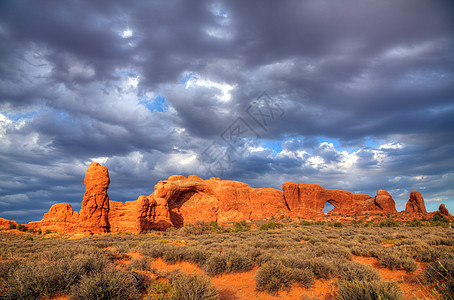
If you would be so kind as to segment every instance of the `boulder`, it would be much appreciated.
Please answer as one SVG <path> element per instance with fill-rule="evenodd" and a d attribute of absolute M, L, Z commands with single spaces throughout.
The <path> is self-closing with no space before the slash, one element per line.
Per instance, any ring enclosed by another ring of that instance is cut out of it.
<path fill-rule="evenodd" d="M 406 202 L 406 207 L 405 211 L 409 213 L 417 212 L 426 213 L 427 213 L 425 206 L 424 200 L 422 196 L 418 191 L 414 190 L 412 191 L 411 191 L 409 199 L 407 203 Z"/>

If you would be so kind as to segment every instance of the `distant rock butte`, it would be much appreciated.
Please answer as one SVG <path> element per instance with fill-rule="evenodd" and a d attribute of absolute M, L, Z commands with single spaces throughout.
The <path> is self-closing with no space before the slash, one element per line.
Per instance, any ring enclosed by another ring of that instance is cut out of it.
<path fill-rule="evenodd" d="M 410 194 L 410 197 L 407 203 L 406 202 L 406 207 L 405 211 L 410 213 L 415 212 L 427 213 L 422 195 L 417 191 L 413 190 Z"/>
<path fill-rule="evenodd" d="M 136 201 L 118 202 L 109 200 L 107 192 L 110 181 L 107 168 L 93 162 L 87 170 L 84 181 L 86 188 L 80 213 L 74 212 L 70 205 L 65 203 L 53 205 L 41 221 L 28 223 L 29 228 L 72 233 L 85 233 L 128 232 L 139 233 L 145 230 L 165 230 L 170 227 L 180 227 L 196 221 L 238 222 L 242 220 L 259 219 L 280 215 L 286 215 L 292 217 L 316 217 L 324 215 L 323 210 L 326 203 L 330 203 L 335 207 L 328 214 L 361 214 L 371 212 L 396 213 L 395 203 L 390 194 L 383 190 L 377 191 L 377 195 L 373 197 L 360 193 L 353 193 L 343 190 L 325 189 L 316 184 L 285 182 L 282 187 L 283 191 L 271 188 L 253 188 L 244 183 L 216 178 L 204 180 L 195 175 L 191 175 L 187 178 L 181 175 L 175 175 L 157 183 L 152 194 L 148 196 L 140 196 Z M 424 208 L 424 202 L 419 192 L 413 191 L 407 206 L 417 210 Z"/>

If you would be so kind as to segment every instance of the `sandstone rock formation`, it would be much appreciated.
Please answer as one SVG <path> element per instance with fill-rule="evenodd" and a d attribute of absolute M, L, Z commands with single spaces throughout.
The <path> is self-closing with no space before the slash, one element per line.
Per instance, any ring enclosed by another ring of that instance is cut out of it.
<path fill-rule="evenodd" d="M 417 191 L 413 190 L 410 194 L 410 197 L 407 203 L 406 202 L 406 207 L 405 211 L 411 213 L 416 212 L 427 213 L 422 195 Z"/>
<path fill-rule="evenodd" d="M 79 227 L 80 227 L 79 214 L 78 212 L 74 212 L 70 204 L 64 203 L 60 203 L 58 204 L 54 204 L 47 213 L 45 213 L 42 220 L 38 222 L 32 222 L 28 224 L 28 227 L 34 229 L 42 228 L 42 230 L 49 230 L 53 232 L 80 232 Z"/>
<path fill-rule="evenodd" d="M 451 218 L 453 217 L 449 212 L 447 208 L 446 208 L 444 204 L 440 204 L 439 208 L 439 212 L 443 215 L 447 216 Z"/>
<path fill-rule="evenodd" d="M 297 216 L 324 216 L 323 209 L 327 202 L 333 205 L 335 208 L 328 213 L 333 214 L 352 214 L 368 212 L 396 212 L 394 200 L 389 193 L 383 190 L 379 190 L 374 198 L 365 194 L 359 193 L 355 194 L 344 190 L 329 189 L 325 189 L 316 184 L 299 183 L 297 184 L 289 181 L 283 184 L 284 199 L 292 215 Z"/>
<path fill-rule="evenodd" d="M 86 191 L 83 198 L 81 212 L 80 210 L 79 220 L 85 232 L 94 233 L 105 233 L 110 231 L 110 226 L 108 217 L 109 207 L 109 198 L 107 192 L 108 187 L 110 183 L 110 180 L 107 168 L 93 161 L 90 165 L 85 175 L 84 183 L 86 187 Z"/>
<path fill-rule="evenodd" d="M 356 194 L 341 190 L 325 189 L 318 185 L 312 184 L 287 182 L 283 184 L 283 191 L 271 188 L 253 188 L 245 183 L 214 178 L 204 180 L 195 175 L 188 176 L 175 175 L 157 183 L 152 194 L 148 196 L 140 196 L 137 200 L 124 203 L 109 200 L 107 192 L 110 181 L 107 168 L 93 162 L 87 170 L 84 181 L 86 188 L 80 213 L 74 212 L 69 204 L 56 204 L 46 213 L 41 221 L 29 223 L 29 228 L 65 232 L 89 233 L 124 232 L 140 233 L 145 230 L 164 230 L 171 226 L 178 227 L 197 221 L 216 221 L 221 223 L 263 218 L 281 215 L 308 217 L 323 216 L 323 208 L 328 201 L 335 207 L 329 214 L 349 214 L 373 212 L 396 212 L 394 200 L 388 192 L 379 190 L 374 198 L 362 193 Z"/>
<path fill-rule="evenodd" d="M 16 221 L 12 221 L 2 218 L 0 218 L 0 229 L 8 229 L 10 228 L 10 224 L 13 224 L 14 226 L 18 226 L 17 225 Z"/>

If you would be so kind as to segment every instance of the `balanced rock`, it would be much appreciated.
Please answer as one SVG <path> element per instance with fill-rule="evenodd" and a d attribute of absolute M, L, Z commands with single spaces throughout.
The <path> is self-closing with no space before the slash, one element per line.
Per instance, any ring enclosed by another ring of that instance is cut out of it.
<path fill-rule="evenodd" d="M 406 202 L 406 207 L 405 211 L 411 213 L 416 212 L 427 213 L 425 206 L 424 200 L 422 196 L 418 191 L 414 190 L 410 192 L 410 197 L 407 203 Z"/>

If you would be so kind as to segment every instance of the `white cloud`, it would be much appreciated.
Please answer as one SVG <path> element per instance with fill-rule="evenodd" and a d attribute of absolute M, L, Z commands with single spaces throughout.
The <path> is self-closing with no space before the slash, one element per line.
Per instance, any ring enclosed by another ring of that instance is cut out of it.
<path fill-rule="evenodd" d="M 231 98 L 231 92 L 235 87 L 234 85 L 230 85 L 226 83 L 222 83 L 213 81 L 208 79 L 202 79 L 198 74 L 194 73 L 187 81 L 185 85 L 186 88 L 189 88 L 193 86 L 198 86 L 211 88 L 215 88 L 219 90 L 221 94 L 216 97 L 223 102 L 228 102 Z"/>

